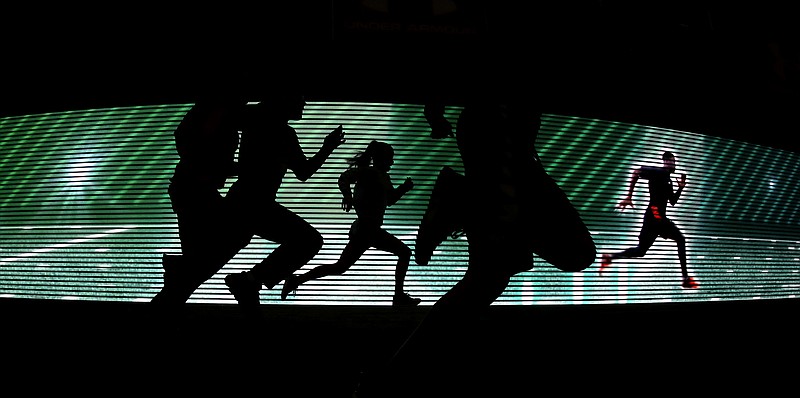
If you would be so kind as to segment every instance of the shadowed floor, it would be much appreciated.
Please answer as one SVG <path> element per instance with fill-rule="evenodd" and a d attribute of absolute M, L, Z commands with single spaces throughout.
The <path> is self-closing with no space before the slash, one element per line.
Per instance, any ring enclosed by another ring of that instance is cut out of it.
<path fill-rule="evenodd" d="M 144 303 L 86 302 L 4 299 L 0 303 L 4 315 L 2 363 L 6 389 L 39 393 L 79 393 L 84 396 L 130 394 L 228 395 L 350 397 L 363 371 L 374 369 L 389 357 L 423 317 L 429 307 L 398 309 L 385 306 L 328 306 L 262 305 L 262 320 L 252 321 L 242 317 L 235 305 L 189 305 L 183 318 L 161 319 Z M 762 393 L 792 380 L 780 377 L 791 369 L 798 347 L 793 320 L 799 306 L 795 300 L 763 300 L 759 301 L 680 304 L 492 307 L 489 313 L 477 319 L 459 341 L 471 347 L 452 358 L 437 357 L 435 346 L 398 383 L 397 391 L 413 391 L 413 396 L 449 396 L 480 392 L 494 396 L 547 396 L 558 390 L 566 394 L 609 393 L 642 397 L 669 388 L 688 395 L 745 391 L 756 387 Z"/>

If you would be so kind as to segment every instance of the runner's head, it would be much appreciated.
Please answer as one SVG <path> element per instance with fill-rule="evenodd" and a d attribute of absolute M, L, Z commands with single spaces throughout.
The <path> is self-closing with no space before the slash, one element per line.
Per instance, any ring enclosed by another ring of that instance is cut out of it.
<path fill-rule="evenodd" d="M 676 168 L 676 161 L 675 157 L 673 153 L 669 151 L 665 151 L 662 155 L 662 159 L 664 163 L 663 163 L 665 168 L 669 170 L 670 172 L 674 172 Z"/>

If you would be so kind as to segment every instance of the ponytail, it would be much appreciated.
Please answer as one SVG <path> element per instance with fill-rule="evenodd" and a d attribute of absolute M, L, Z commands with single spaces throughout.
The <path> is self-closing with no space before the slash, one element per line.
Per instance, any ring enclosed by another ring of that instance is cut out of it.
<path fill-rule="evenodd" d="M 376 140 L 372 140 L 364 151 L 360 152 L 351 158 L 348 162 L 350 168 L 354 168 L 367 167 L 370 163 L 380 151 L 385 149 L 388 144 Z"/>

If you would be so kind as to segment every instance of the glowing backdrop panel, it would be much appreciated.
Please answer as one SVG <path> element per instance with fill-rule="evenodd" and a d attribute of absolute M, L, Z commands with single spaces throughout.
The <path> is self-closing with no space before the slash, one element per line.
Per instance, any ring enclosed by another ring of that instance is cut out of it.
<path fill-rule="evenodd" d="M 534 256 L 534 269 L 517 275 L 496 305 L 624 303 L 792 298 L 800 291 L 799 156 L 795 153 L 701 134 L 608 121 L 545 114 L 536 146 L 548 172 L 557 180 L 583 216 L 598 245 L 598 261 L 584 273 L 563 273 Z M 121 301 L 149 301 L 161 287 L 161 253 L 179 253 L 176 222 L 166 191 L 177 157 L 172 134 L 191 103 L 73 111 L 0 118 L 0 297 Z M 342 212 L 336 178 L 347 166 L 346 161 L 374 139 L 390 142 L 397 152 L 391 174 L 395 185 L 411 176 L 416 187 L 387 211 L 385 228 L 412 247 L 437 172 L 444 165 L 463 171 L 455 140 L 431 140 L 420 104 L 310 102 L 301 121 L 293 122 L 307 155 L 315 153 L 327 132 L 342 123 L 347 140 L 315 176 L 302 184 L 289 173 L 277 198 L 316 226 L 326 239 L 322 251 L 300 271 L 337 260 L 346 242 L 348 229 L 356 214 Z M 598 276 L 599 255 L 635 246 L 647 200 L 647 182 L 640 179 L 634 194 L 634 208 L 621 212 L 614 207 L 628 189 L 632 169 L 644 165 L 660 166 L 660 154 L 667 149 L 677 154 L 677 173 L 687 173 L 687 186 L 677 205 L 667 211 L 687 239 L 688 269 L 701 285 L 697 290 L 682 289 L 675 243 L 659 238 L 644 258 L 616 260 L 609 272 Z M 279 288 L 262 291 L 262 302 L 288 305 L 319 304 L 389 305 L 391 299 L 395 258 L 387 253 L 370 249 L 346 274 L 306 282 L 289 301 L 279 300 Z M 429 306 L 462 277 L 468 256 L 465 239 L 446 240 L 426 268 L 411 263 L 405 289 Z M 199 288 L 189 302 L 234 303 L 223 282 L 224 275 L 251 267 L 276 246 L 256 237 L 220 273 Z M 448 117 L 455 123 L 460 108 L 448 108 Z"/>

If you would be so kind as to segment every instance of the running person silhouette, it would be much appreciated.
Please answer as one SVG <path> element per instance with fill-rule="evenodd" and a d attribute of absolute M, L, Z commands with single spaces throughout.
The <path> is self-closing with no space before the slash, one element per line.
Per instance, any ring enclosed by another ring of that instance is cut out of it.
<path fill-rule="evenodd" d="M 305 155 L 295 129 L 287 122 L 302 119 L 306 102 L 302 95 L 289 92 L 276 92 L 254 107 L 246 116 L 243 126 L 239 157 L 239 177 L 229 190 L 228 196 L 237 210 L 239 219 L 245 229 L 262 238 L 280 244 L 268 256 L 250 270 L 227 275 L 224 282 L 243 310 L 250 315 L 257 315 L 261 286 L 272 288 L 308 262 L 317 254 L 323 245 L 323 237 L 310 223 L 277 201 L 277 194 L 286 172 L 291 169 L 298 180 L 305 181 L 316 173 L 336 148 L 344 142 L 344 132 L 341 125 L 328 134 L 318 152 L 308 159 Z"/>
<path fill-rule="evenodd" d="M 667 216 L 667 204 L 674 206 L 677 202 L 686 184 L 686 174 L 682 174 L 677 183 L 678 189 L 673 192 L 673 182 L 670 175 L 676 170 L 676 160 L 674 154 L 666 150 L 662 155 L 663 167 L 643 166 L 633 171 L 627 196 L 616 206 L 622 211 L 629 206 L 633 209 L 632 195 L 637 182 L 641 178 L 649 181 L 649 188 L 650 200 L 643 217 L 642 226 L 638 239 L 640 244 L 617 253 L 602 255 L 599 272 L 601 275 L 610 267 L 614 259 L 644 257 L 658 236 L 676 241 L 682 276 L 682 288 L 698 288 L 697 282 L 688 275 L 685 237 L 677 226 Z"/>
<path fill-rule="evenodd" d="M 281 298 L 285 299 L 290 292 L 294 291 L 302 284 L 308 281 L 331 275 L 340 275 L 347 271 L 370 247 L 389 252 L 398 257 L 395 274 L 395 283 L 392 306 L 414 306 L 420 303 L 420 298 L 413 298 L 404 291 L 404 283 L 412 253 L 409 247 L 382 227 L 386 209 L 394 204 L 413 187 L 413 181 L 408 177 L 400 186 L 394 187 L 390 178 L 389 171 L 394 162 L 394 150 L 390 144 L 373 140 L 368 144 L 367 148 L 350 159 L 350 167 L 341 174 L 338 180 L 338 186 L 343 196 L 342 209 L 348 212 L 354 208 L 358 218 L 352 223 L 349 234 L 350 239 L 337 262 L 316 267 L 303 274 L 289 277 L 283 286 Z M 354 194 L 351 190 L 351 185 L 355 185 Z"/>
<path fill-rule="evenodd" d="M 484 89 L 460 97 L 463 108 L 457 120 L 454 133 L 463 164 L 464 175 L 447 166 L 442 168 L 435 182 L 428 205 L 420 224 L 414 248 L 414 259 L 419 266 L 427 266 L 437 247 L 446 239 L 464 234 L 468 245 L 468 264 L 463 277 L 436 301 L 417 326 L 385 364 L 363 374 L 356 391 L 358 397 L 414 396 L 422 387 L 432 395 L 457 395 L 461 392 L 472 392 L 468 386 L 492 379 L 494 368 L 482 360 L 481 350 L 482 338 L 474 324 L 504 292 L 515 275 L 533 268 L 534 254 L 563 272 L 582 272 L 596 261 L 596 247 L 589 231 L 567 195 L 547 172 L 535 149 L 541 114 L 537 101 L 523 97 L 527 94 L 504 86 L 485 93 L 492 87 L 476 86 Z M 450 126 L 442 122 L 443 102 L 436 98 L 426 104 L 423 114 L 431 127 L 431 139 L 442 139 L 450 136 Z M 416 382 L 420 375 L 442 374 L 442 378 L 429 377 L 424 388 Z M 445 372 L 458 375 L 457 379 L 444 376 Z M 443 387 L 441 394 L 432 392 Z"/>
<path fill-rule="evenodd" d="M 174 132 L 175 146 L 180 159 L 170 180 L 168 191 L 172 207 L 176 215 L 182 255 L 164 254 L 161 261 L 164 269 L 163 288 L 150 302 L 165 310 L 176 311 L 183 306 L 197 288 L 215 274 L 249 242 L 252 234 L 239 228 L 228 200 L 219 191 L 224 185 L 227 179 L 238 175 L 238 164 L 234 158 L 239 145 L 239 131 L 241 117 L 248 103 L 237 95 L 223 94 L 202 96 L 186 114 Z"/>

